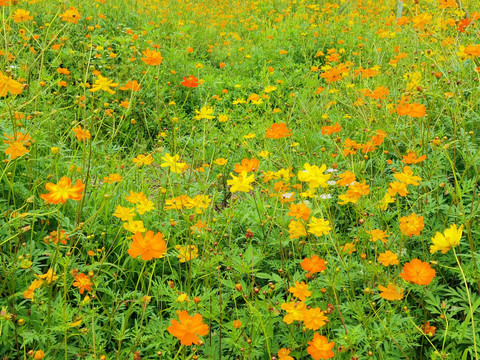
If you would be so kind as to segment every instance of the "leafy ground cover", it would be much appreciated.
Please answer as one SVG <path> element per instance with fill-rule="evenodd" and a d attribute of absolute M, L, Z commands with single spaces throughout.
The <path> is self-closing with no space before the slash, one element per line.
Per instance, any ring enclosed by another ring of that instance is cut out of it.
<path fill-rule="evenodd" d="M 2 359 L 347 359 L 480 359 L 479 205 L 480 137 L 480 4 L 474 0 L 343 1 L 285 0 L 244 1 L 136 0 L 56 1 L 49 0 L 0 0 L 2 27 L 0 46 L 0 155 L 0 355 Z"/>

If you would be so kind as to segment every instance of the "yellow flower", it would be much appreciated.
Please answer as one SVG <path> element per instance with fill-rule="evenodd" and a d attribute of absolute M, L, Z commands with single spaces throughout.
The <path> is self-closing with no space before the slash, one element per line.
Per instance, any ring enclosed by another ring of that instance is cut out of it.
<path fill-rule="evenodd" d="M 443 255 L 448 252 L 451 248 L 460 244 L 460 240 L 462 236 L 463 230 L 463 224 L 457 230 L 457 226 L 458 225 L 454 224 L 444 231 L 444 235 L 438 232 L 436 234 L 432 240 L 433 244 L 430 248 L 430 253 L 434 253 L 437 251 L 441 251 Z"/>
<path fill-rule="evenodd" d="M 391 203 L 392 203 L 396 200 L 389 194 L 387 192 L 379 203 L 378 207 L 379 209 L 384 211 L 388 208 L 388 204 Z"/>
<path fill-rule="evenodd" d="M 243 192 L 247 192 L 253 189 L 253 187 L 249 184 L 253 182 L 254 182 L 255 179 L 253 174 L 247 177 L 247 173 L 246 171 L 242 171 L 239 175 L 238 177 L 234 176 L 231 172 L 230 175 L 232 178 L 231 180 L 227 180 L 227 184 L 231 186 L 230 190 L 232 193 L 240 191 Z"/>
<path fill-rule="evenodd" d="M 138 205 L 137 203 L 137 212 L 141 215 L 142 215 L 149 211 L 153 210 L 155 208 L 154 204 L 151 200 L 147 199 L 144 199 L 146 200 L 142 200 Z"/>
<path fill-rule="evenodd" d="M 176 245 L 175 248 L 179 253 L 178 255 L 179 261 L 183 263 L 184 262 L 189 261 L 198 257 L 198 249 L 195 245 L 191 245 L 187 246 Z"/>
<path fill-rule="evenodd" d="M 214 163 L 217 165 L 222 166 L 227 164 L 228 160 L 224 158 L 219 158 L 214 161 Z"/>
<path fill-rule="evenodd" d="M 137 157 L 132 160 L 135 164 L 136 162 L 136 166 L 149 165 L 154 161 L 154 160 L 151 154 L 143 155 L 145 154 L 139 154 Z"/>
<path fill-rule="evenodd" d="M 131 221 L 124 223 L 123 226 L 126 230 L 131 232 L 135 234 L 137 232 L 146 232 L 146 228 L 144 226 L 143 220 L 142 222 L 141 220 L 137 221 L 131 220 Z"/>
<path fill-rule="evenodd" d="M 250 133 L 246 135 L 244 135 L 245 140 L 246 139 L 251 139 L 256 137 L 256 134 L 254 133 Z"/>
<path fill-rule="evenodd" d="M 216 117 L 212 115 L 214 111 L 213 107 L 207 106 L 200 108 L 200 111 L 196 110 L 195 111 L 197 115 L 196 114 L 195 119 L 199 120 L 204 119 L 213 119 Z"/>
<path fill-rule="evenodd" d="M 12 19 L 17 23 L 25 22 L 31 20 L 33 20 L 33 18 L 30 14 L 30 11 L 27 11 L 23 9 L 17 9 L 12 16 Z"/>
<path fill-rule="evenodd" d="M 108 92 L 110 94 L 115 94 L 115 91 L 112 90 L 111 87 L 116 87 L 120 85 L 107 78 L 100 75 L 98 75 L 98 79 L 95 82 L 95 83 L 90 90 L 91 92 L 95 92 L 99 90 L 103 90 Z"/>
<path fill-rule="evenodd" d="M 170 171 L 174 173 L 181 173 L 183 169 L 187 168 L 187 164 L 185 163 L 177 162 L 180 158 L 179 154 L 172 156 L 168 153 L 161 159 L 165 161 L 166 162 L 161 164 L 161 167 L 170 167 Z"/>
<path fill-rule="evenodd" d="M 40 275 L 36 275 L 37 278 L 43 280 L 44 280 L 49 284 L 52 282 L 56 281 L 58 278 L 52 268 L 50 268 L 47 272 L 47 273 Z"/>
<path fill-rule="evenodd" d="M 59 15 L 62 20 L 63 21 L 76 24 L 78 23 L 78 21 L 81 17 L 78 11 L 75 7 L 70 7 L 70 9 Z"/>
<path fill-rule="evenodd" d="M 274 91 L 278 88 L 274 86 L 268 86 L 266 87 L 265 87 L 264 91 L 265 93 L 269 93 Z"/>
<path fill-rule="evenodd" d="M 227 119 L 229 119 L 227 115 L 223 114 L 219 115 L 218 118 L 219 122 L 225 122 L 229 120 Z"/>
<path fill-rule="evenodd" d="M 309 228 L 308 232 L 315 235 L 315 236 L 319 236 L 324 235 L 329 233 L 332 228 L 329 226 L 330 224 L 328 220 L 320 219 L 318 219 L 314 217 L 313 216 L 308 224 Z"/>
<path fill-rule="evenodd" d="M 331 174 L 324 174 L 327 165 L 323 164 L 320 168 L 315 165 L 311 166 L 311 165 L 305 162 L 304 168 L 305 170 L 299 172 L 298 177 L 301 182 L 308 182 L 310 188 L 314 189 L 319 187 L 326 188 L 328 185 L 327 181 L 331 178 Z"/>

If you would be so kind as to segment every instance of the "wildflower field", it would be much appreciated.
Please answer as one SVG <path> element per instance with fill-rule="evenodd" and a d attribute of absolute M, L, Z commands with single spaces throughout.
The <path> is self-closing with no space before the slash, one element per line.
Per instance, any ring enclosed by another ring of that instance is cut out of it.
<path fill-rule="evenodd" d="M 250 360 L 352 359 L 480 359 L 480 1 L 474 0 L 131 0 L 0 0 L 1 24 L 0 47 L 0 360 L 83 359 Z"/>

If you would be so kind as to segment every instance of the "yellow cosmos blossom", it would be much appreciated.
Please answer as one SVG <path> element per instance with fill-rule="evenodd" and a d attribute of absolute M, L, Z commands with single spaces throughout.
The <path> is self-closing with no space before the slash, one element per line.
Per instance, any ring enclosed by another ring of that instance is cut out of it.
<path fill-rule="evenodd" d="M 463 224 L 457 230 L 457 226 L 458 225 L 454 224 L 444 231 L 444 234 L 437 232 L 432 241 L 434 245 L 430 245 L 430 253 L 434 253 L 437 251 L 441 251 L 443 255 L 448 252 L 451 248 L 460 245 L 460 240 L 462 236 L 463 230 Z"/>
<path fill-rule="evenodd" d="M 231 188 L 230 190 L 232 193 L 237 192 L 247 192 L 253 189 L 254 188 L 250 185 L 255 179 L 253 174 L 247 177 L 247 173 L 246 171 L 242 171 L 239 175 L 238 177 L 234 176 L 231 172 L 230 175 L 233 179 L 227 180 L 227 184 L 232 187 Z"/>
<path fill-rule="evenodd" d="M 96 82 L 95 83 L 90 90 L 91 92 L 95 92 L 99 90 L 103 90 L 109 93 L 110 94 L 115 94 L 115 91 L 112 90 L 111 87 L 115 87 L 119 86 L 119 83 L 115 83 L 107 78 L 100 75 L 98 75 L 98 79 L 94 81 Z"/>
<path fill-rule="evenodd" d="M 310 188 L 314 189 L 319 187 L 326 188 L 328 185 L 327 181 L 331 178 L 331 174 L 323 174 L 327 168 L 325 164 L 320 167 L 306 163 L 305 162 L 304 169 L 298 173 L 298 177 L 301 182 L 308 182 Z"/>
<path fill-rule="evenodd" d="M 330 224 L 328 220 L 321 219 L 318 219 L 314 217 L 312 217 L 308 225 L 309 226 L 308 233 L 310 233 L 316 236 L 321 236 L 329 233 L 332 228 L 329 226 Z"/>
<path fill-rule="evenodd" d="M 213 116 L 212 115 L 214 111 L 213 107 L 207 106 L 200 108 L 200 111 L 196 110 L 195 109 L 197 116 L 196 114 L 195 119 L 199 120 L 203 119 L 207 119 L 207 120 L 216 118 Z"/>
<path fill-rule="evenodd" d="M 219 158 L 214 161 L 214 163 L 217 165 L 222 166 L 227 164 L 228 160 L 224 158 Z"/>
<path fill-rule="evenodd" d="M 30 14 L 30 11 L 27 11 L 23 9 L 18 9 L 13 13 L 12 18 L 16 24 L 17 23 L 26 22 L 26 21 L 33 20 L 33 18 Z"/>
<path fill-rule="evenodd" d="M 187 163 L 177 162 L 180 158 L 179 154 L 172 156 L 168 153 L 161 159 L 165 161 L 165 162 L 161 164 L 161 167 L 170 167 L 170 171 L 174 173 L 181 173 L 183 169 L 187 167 Z"/>

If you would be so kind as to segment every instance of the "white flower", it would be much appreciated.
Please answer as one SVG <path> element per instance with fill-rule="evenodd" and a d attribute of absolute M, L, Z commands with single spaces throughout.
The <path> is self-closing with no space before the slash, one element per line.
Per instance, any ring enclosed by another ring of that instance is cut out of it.
<path fill-rule="evenodd" d="M 282 194 L 282 198 L 285 199 L 289 199 L 295 194 L 292 192 L 290 193 L 286 193 Z"/>

